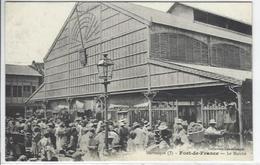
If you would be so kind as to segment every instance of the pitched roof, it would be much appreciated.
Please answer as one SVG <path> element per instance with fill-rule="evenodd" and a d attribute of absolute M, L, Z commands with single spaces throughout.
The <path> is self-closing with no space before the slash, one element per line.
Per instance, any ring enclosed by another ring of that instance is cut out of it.
<path fill-rule="evenodd" d="M 20 75 L 35 76 L 39 76 L 40 78 L 41 74 L 40 74 L 35 70 L 29 66 L 27 65 L 20 65 L 6 64 L 6 68 L 5 71 L 6 75 Z"/>
<path fill-rule="evenodd" d="M 106 5 L 111 7 L 117 10 L 120 10 L 127 14 L 148 25 L 153 22 L 154 23 L 156 23 L 174 27 L 188 30 L 193 31 L 200 33 L 211 35 L 219 37 L 233 40 L 249 44 L 252 44 L 252 37 L 244 35 L 242 35 L 222 29 L 220 29 L 212 27 L 202 24 L 191 23 L 191 22 L 183 20 L 183 18 L 179 18 L 171 14 L 161 11 L 146 7 L 130 3 L 124 2 L 119 2 L 115 3 L 107 2 Z M 77 3 L 76 3 L 63 25 L 59 33 L 56 37 L 55 39 L 44 58 L 44 62 L 47 59 L 51 51 L 68 22 L 72 15 L 76 7 Z"/>
<path fill-rule="evenodd" d="M 165 12 L 134 4 L 125 2 L 121 3 L 117 2 L 119 3 L 110 3 L 113 4 L 109 6 L 114 6 L 122 9 L 129 12 L 133 15 L 137 16 L 138 18 L 142 18 L 149 22 L 151 22 L 165 25 L 178 28 L 196 32 L 210 35 L 237 41 L 249 44 L 253 43 L 252 42 L 252 37 L 247 35 L 241 34 L 223 29 L 213 27 L 202 24 L 193 23 L 182 18 Z"/>
<path fill-rule="evenodd" d="M 242 85 L 243 81 L 245 81 L 247 79 L 252 79 L 252 73 L 251 71 L 247 71 L 235 69 L 223 68 L 208 66 L 194 64 L 190 64 L 174 62 L 167 60 L 159 59 L 155 58 L 157 59 L 150 59 L 150 63 L 174 69 L 180 70 L 205 77 L 206 77 L 223 81 L 224 82 L 230 83 L 238 85 Z"/>
<path fill-rule="evenodd" d="M 205 12 L 209 13 L 223 17 L 227 18 L 228 19 L 240 22 L 248 25 L 252 25 L 251 23 L 240 20 L 233 18 L 232 18 L 229 16 L 215 12 L 211 11 L 208 11 L 201 7 L 197 7 L 192 5 L 192 1 L 191 3 L 189 3 L 176 2 L 168 9 L 167 13 L 170 13 L 176 6 L 180 5 L 195 9 Z"/>
<path fill-rule="evenodd" d="M 37 71 L 42 75 L 44 75 L 44 63 L 36 62 L 34 60 L 30 66 L 31 67 Z"/>

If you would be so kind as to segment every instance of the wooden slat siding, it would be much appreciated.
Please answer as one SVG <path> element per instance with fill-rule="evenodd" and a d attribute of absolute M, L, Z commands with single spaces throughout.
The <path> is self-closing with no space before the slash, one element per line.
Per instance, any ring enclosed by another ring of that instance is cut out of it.
<path fill-rule="evenodd" d="M 69 88 L 71 84 L 68 82 L 70 78 L 71 77 L 77 75 L 69 70 L 72 68 L 74 69 L 77 65 L 82 65 L 75 59 L 78 59 L 78 55 L 77 50 L 82 47 L 74 40 L 72 39 L 70 34 L 73 33 L 72 28 L 75 28 L 76 21 L 75 17 L 69 21 L 67 29 L 69 29 L 69 36 L 68 49 L 64 51 L 58 49 L 54 49 L 53 52 L 54 56 L 49 56 L 53 58 L 49 58 L 50 60 L 54 60 L 48 65 L 53 67 L 45 70 L 47 70 L 47 75 L 52 77 L 46 79 L 49 80 L 50 85 L 46 84 L 47 91 L 47 95 L 59 96 L 64 95 L 68 95 L 70 92 L 70 88 Z M 98 37 L 93 37 L 93 34 L 88 40 L 93 43 L 99 43 L 95 40 L 98 40 Z M 60 72 L 64 74 L 62 75 L 67 75 L 65 76 L 58 76 L 59 71 Z M 85 19 L 83 14 L 79 14 L 82 15 L 81 18 Z M 99 7 L 95 6 L 93 10 Z M 72 60 L 75 60 L 71 62 L 68 62 Z M 63 71 L 63 66 L 64 68 L 65 71 Z M 48 73 L 49 71 L 50 73 L 49 75 Z M 54 67 L 52 66 L 57 65 Z M 72 52 L 72 54 L 69 53 Z"/>
<path fill-rule="evenodd" d="M 103 23 L 102 26 L 102 51 L 109 54 L 115 64 L 114 69 L 113 78 L 110 85 L 109 84 L 108 90 L 112 92 L 123 90 L 132 89 L 143 88 L 147 86 L 146 67 L 145 67 L 147 55 L 147 35 L 146 37 L 147 30 L 144 24 L 142 24 L 134 19 L 120 12 L 111 8 L 105 10 L 102 14 Z"/>
<path fill-rule="evenodd" d="M 49 56 L 46 60 L 46 76 L 45 78 L 47 97 L 52 98 L 57 98 L 61 96 L 80 95 L 99 93 L 103 91 L 103 87 L 99 84 L 100 80 L 98 78 L 96 65 L 101 57 L 100 58 L 100 53 L 108 53 L 110 58 L 114 60 L 115 64 L 115 68 L 113 80 L 111 82 L 109 89 L 112 92 L 122 91 L 134 89 L 144 89 L 147 85 L 146 70 L 145 66 L 147 61 L 147 30 L 145 25 L 113 9 L 109 8 L 104 5 L 102 9 L 99 5 L 94 4 L 89 7 L 88 3 L 80 5 L 79 10 L 84 10 L 84 12 L 79 12 L 80 20 L 84 20 L 88 12 L 92 12 L 99 23 L 102 19 L 102 32 L 99 26 L 97 28 L 93 35 L 84 42 L 84 46 L 88 55 L 88 63 L 84 68 L 80 63 L 78 51 L 82 47 L 75 34 L 78 34 L 76 14 L 74 13 L 68 22 L 53 48 Z M 102 44 L 102 52 L 100 52 L 100 40 Z M 100 35 L 100 30 L 103 34 Z M 102 35 L 102 42 L 100 37 Z"/>
<path fill-rule="evenodd" d="M 174 58 L 173 56 L 168 57 L 163 55 L 163 57 L 171 60 L 187 62 L 188 63 L 193 63 L 209 65 L 223 67 L 239 69 L 250 70 L 252 69 L 252 63 L 251 46 L 248 44 L 220 38 L 199 33 L 193 32 L 186 30 L 179 29 L 172 27 L 157 24 L 153 24 L 151 28 L 151 35 L 154 37 L 151 37 L 152 42 L 151 45 L 152 49 L 151 56 L 161 57 L 160 53 L 161 54 L 165 54 L 160 52 L 161 48 L 165 43 L 159 46 L 158 44 L 162 35 L 165 39 L 165 33 L 182 34 L 202 42 L 199 46 L 197 42 L 189 42 L 192 41 L 187 39 L 185 43 L 182 38 L 178 40 L 173 36 L 169 36 L 170 43 L 176 43 L 171 45 L 170 52 L 180 52 L 174 54 Z M 245 54 L 240 50 L 238 51 L 242 53 L 236 53 L 241 57 L 236 58 L 234 55 L 237 51 L 237 49 L 235 53 L 231 47 L 226 54 L 231 57 L 228 57 L 223 54 L 215 54 L 216 50 L 211 47 L 209 49 L 207 45 L 211 46 L 215 44 L 220 44 L 218 43 L 224 44 L 228 44 L 233 45 L 242 49 L 246 52 Z M 210 60 L 209 56 L 212 56 L 213 60 Z M 228 65 L 223 63 L 228 63 L 226 62 L 230 61 Z M 210 37 L 210 40 L 208 41 L 207 37 Z M 187 48 L 184 48 L 185 44 Z M 192 45 L 188 47 L 187 45 Z"/>

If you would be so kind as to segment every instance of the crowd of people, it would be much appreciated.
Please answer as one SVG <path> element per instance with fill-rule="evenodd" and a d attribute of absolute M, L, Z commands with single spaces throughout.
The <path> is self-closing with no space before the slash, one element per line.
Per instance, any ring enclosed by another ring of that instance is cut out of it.
<path fill-rule="evenodd" d="M 74 121 L 70 121 L 65 118 L 40 118 L 36 116 L 33 116 L 28 118 L 19 117 L 13 118 L 7 118 L 6 123 L 6 161 L 47 161 L 70 160 L 78 161 L 83 160 L 102 160 L 106 157 L 111 155 L 132 153 L 138 151 L 144 151 L 148 154 L 164 153 L 168 150 L 174 148 L 187 148 L 196 146 L 198 142 L 200 144 L 205 143 L 205 140 L 194 141 L 189 138 L 189 131 L 193 130 L 201 132 L 206 135 L 223 135 L 224 131 L 215 129 L 216 123 L 214 119 L 210 120 L 208 129 L 203 128 L 201 121 L 193 122 L 189 123 L 180 119 L 175 119 L 175 123 L 170 130 L 169 125 L 165 122 L 157 121 L 155 125 L 152 125 L 147 121 L 143 119 L 139 122 L 135 122 L 129 125 L 126 120 L 114 121 L 108 121 L 108 123 L 91 118 L 85 116 L 76 118 Z M 106 145 L 106 133 L 105 135 L 106 125 L 108 128 L 108 139 L 107 137 L 108 149 Z M 217 145 L 215 140 L 211 140 L 209 145 Z M 196 130 L 198 126 L 200 130 Z"/>

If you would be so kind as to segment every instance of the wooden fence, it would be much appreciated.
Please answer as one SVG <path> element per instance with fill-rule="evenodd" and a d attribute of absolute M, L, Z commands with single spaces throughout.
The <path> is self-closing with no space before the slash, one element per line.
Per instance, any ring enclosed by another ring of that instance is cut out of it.
<path fill-rule="evenodd" d="M 207 109 L 202 109 L 202 120 L 204 127 L 208 127 L 208 126 L 210 119 L 215 119 L 215 120 L 217 123 L 216 127 L 219 128 L 223 128 L 224 122 L 224 116 L 226 109 L 224 108 L 205 108 Z"/>
<path fill-rule="evenodd" d="M 125 117 L 128 121 L 130 125 L 131 124 L 135 122 L 141 122 L 142 120 L 143 119 L 148 121 L 149 119 L 149 112 L 147 108 L 129 108 L 122 114 L 121 115 L 122 112 L 114 110 L 108 112 L 110 113 L 109 117 L 112 120 L 117 121 Z M 206 108 L 204 107 L 201 111 L 202 116 L 201 117 L 204 127 L 208 127 L 210 119 L 214 119 L 217 123 L 217 128 L 222 129 L 224 128 L 224 119 L 226 108 L 218 108 L 220 107 L 212 108 Z M 162 122 L 167 122 L 169 129 L 173 127 L 175 117 L 177 117 L 177 111 L 174 109 L 152 109 L 152 125 L 155 125 L 157 120 L 164 121 Z"/>

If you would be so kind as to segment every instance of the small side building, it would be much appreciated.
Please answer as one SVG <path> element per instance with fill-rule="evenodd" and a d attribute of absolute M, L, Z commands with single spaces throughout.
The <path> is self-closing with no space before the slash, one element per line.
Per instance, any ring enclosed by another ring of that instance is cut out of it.
<path fill-rule="evenodd" d="M 6 116 L 15 116 L 18 112 L 20 116 L 25 114 L 25 101 L 40 85 L 43 79 L 41 74 L 37 71 L 31 67 L 27 65 L 18 65 L 6 64 Z"/>

